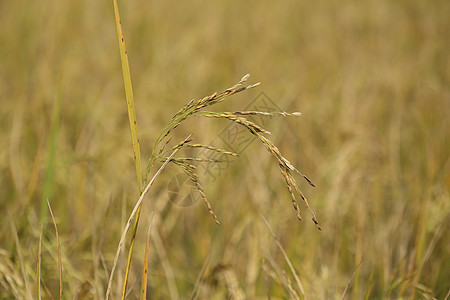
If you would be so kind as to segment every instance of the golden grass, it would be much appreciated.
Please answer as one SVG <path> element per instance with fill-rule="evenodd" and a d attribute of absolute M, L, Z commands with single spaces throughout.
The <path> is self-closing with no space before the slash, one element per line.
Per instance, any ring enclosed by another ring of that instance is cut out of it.
<path fill-rule="evenodd" d="M 24 282 L 25 289 L 23 294 L 24 298 L 33 299 L 31 289 L 29 284 L 28 277 L 26 273 L 25 264 L 23 257 L 22 251 L 19 240 L 16 227 L 13 221 L 11 219 L 11 229 L 13 232 L 15 243 L 20 264 L 21 271 Z M 14 296 L 16 297 L 20 297 L 23 296 L 19 294 L 16 288 L 12 286 L 13 288 Z M 2 273 L 5 274 L 9 273 L 12 270 L 8 270 L 4 268 L 5 263 L 2 264 Z"/>
<path fill-rule="evenodd" d="M 58 250 L 58 264 L 59 284 L 59 294 L 61 300 L 63 296 L 63 289 L 62 270 L 62 266 L 61 253 L 59 237 L 58 228 L 50 203 L 47 198 L 47 203 L 53 224 L 55 228 L 55 233 Z"/>
<path fill-rule="evenodd" d="M 147 235 L 145 250 L 144 259 L 141 288 L 141 295 L 140 299 L 147 299 L 147 292 L 148 272 L 148 261 L 150 242 L 150 238 L 151 228 L 153 217 L 153 210 L 150 218 L 150 222 Z"/>
<path fill-rule="evenodd" d="M 449 293 L 450 262 L 448 255 L 450 196 L 450 145 L 448 45 L 446 35 L 450 30 L 449 1 L 345 1 L 337 3 L 290 1 L 284 3 L 258 2 L 119 2 L 133 85 L 141 152 L 147 160 L 163 127 L 186 102 L 230 84 L 247 71 L 265 85 L 233 96 L 232 101 L 218 102 L 213 112 L 224 117 L 189 118 L 170 132 L 154 151 L 155 160 L 148 181 L 176 143 L 194 131 L 193 143 L 240 154 L 229 163 L 214 150 L 187 146 L 179 151 L 178 163 L 195 166 L 195 173 L 222 225 L 215 227 L 202 202 L 185 208 L 168 201 L 167 183 L 179 174 L 192 183 L 179 166 L 170 163 L 147 195 L 150 204 L 143 205 L 129 277 L 128 298 L 139 298 L 150 213 L 154 210 L 148 257 L 147 297 L 158 298 L 224 299 L 234 293 L 248 299 L 283 299 L 296 296 L 308 299 L 399 299 L 444 299 Z M 104 299 L 112 265 L 122 229 L 121 215 L 128 217 L 139 195 L 123 86 L 112 2 L 49 1 L 45 4 L 19 0 L 0 4 L 0 15 L 5 25 L 0 32 L 2 43 L 0 50 L 0 208 L 12 217 L 0 220 L 0 299 L 38 297 L 38 285 L 43 298 L 58 298 L 60 283 L 58 271 L 58 245 L 52 223 L 43 224 L 40 279 L 37 272 L 41 219 L 48 209 L 43 199 L 50 198 L 58 229 L 62 267 L 62 285 L 65 298 Z M 254 139 L 245 151 L 230 150 L 219 135 L 232 122 Z M 260 91 L 265 93 L 283 111 L 302 111 L 302 118 L 258 115 Z M 288 202 L 294 200 L 304 219 L 311 213 L 293 184 L 297 184 L 316 212 L 322 231 L 318 232 L 312 222 L 299 223 Z M 125 255 L 120 257 L 113 285 L 113 298 L 120 298 L 126 262 Z M 271 135 L 256 132 L 276 146 L 281 156 L 244 127 L 268 130 Z M 318 186 L 312 189 L 289 165 L 297 167 Z M 266 219 L 286 255 L 280 249 L 258 212 Z M 303 288 L 303 295 L 285 257 L 289 259 Z M 240 120 L 243 126 L 229 119 Z"/>

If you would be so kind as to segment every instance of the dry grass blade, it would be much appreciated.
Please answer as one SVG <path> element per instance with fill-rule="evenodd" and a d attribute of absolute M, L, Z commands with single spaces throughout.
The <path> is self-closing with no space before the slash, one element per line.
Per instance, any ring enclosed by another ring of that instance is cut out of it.
<path fill-rule="evenodd" d="M 449 289 L 444 299 L 445 300 L 446 300 L 450 299 L 450 289 Z"/>
<path fill-rule="evenodd" d="M 289 292 L 292 298 L 300 300 L 300 298 L 295 290 L 292 286 L 290 278 L 286 275 L 285 271 L 283 269 L 282 274 L 283 278 L 285 283 L 285 285 Z"/>
<path fill-rule="evenodd" d="M 42 283 L 44 287 L 46 293 L 48 297 L 48 299 L 53 300 L 54 300 L 54 299 L 48 287 L 47 286 L 43 280 Z"/>
<path fill-rule="evenodd" d="M 180 150 L 176 148 L 169 157 L 168 159 L 159 169 L 147 185 L 137 202 L 131 214 L 130 215 L 125 227 L 123 230 L 116 254 L 114 260 L 113 265 L 108 283 L 107 291 L 105 296 L 106 300 L 108 300 L 111 292 L 112 282 L 116 266 L 118 261 L 119 255 L 127 233 L 134 217 L 136 216 L 137 212 L 141 205 L 143 200 L 149 189 L 153 184 L 156 179 L 161 173 L 167 165 L 172 157 Z M 189 136 L 184 140 L 186 141 L 191 137 Z"/>
<path fill-rule="evenodd" d="M 156 254 L 158 255 L 164 275 L 166 281 L 169 294 L 169 299 L 176 300 L 180 299 L 178 289 L 175 280 L 175 274 L 168 258 L 167 252 L 164 246 L 164 243 L 160 234 L 157 229 L 152 232 L 152 241 L 155 248 Z M 168 298 L 167 296 L 164 298 Z"/>
<path fill-rule="evenodd" d="M 268 300 L 271 300 L 270 293 L 270 285 L 268 271 L 264 261 L 264 258 L 263 260 L 262 267 L 264 274 L 264 279 L 266 290 L 266 296 Z"/>
<path fill-rule="evenodd" d="M 192 300 L 193 300 L 199 297 L 197 297 L 197 292 L 200 287 L 201 281 L 204 280 L 205 274 L 208 267 L 210 263 L 211 257 L 211 252 L 209 252 L 207 257 L 204 262 L 197 278 L 195 283 L 194 288 L 191 295 L 189 299 Z"/>
<path fill-rule="evenodd" d="M 359 263 L 356 267 L 353 273 L 344 290 L 341 296 L 341 300 L 345 299 L 345 296 L 347 291 L 351 284 L 351 283 L 353 280 L 358 270 L 361 265 L 363 260 L 361 258 L 361 261 Z"/>
<path fill-rule="evenodd" d="M 305 297 L 304 289 L 302 284 L 290 260 L 288 256 L 283 247 L 276 237 L 276 236 L 266 218 L 259 212 L 258 212 L 272 236 L 274 240 L 279 248 L 293 275 L 298 287 L 300 292 L 303 297 Z"/>
<path fill-rule="evenodd" d="M 63 292 L 62 279 L 62 271 L 61 252 L 60 246 L 59 235 L 57 225 L 55 220 L 54 215 L 52 210 L 48 199 L 47 198 L 47 203 L 55 229 L 55 233 L 57 241 L 58 251 L 58 267 L 59 275 L 60 295 L 60 299 L 62 299 Z"/>
<path fill-rule="evenodd" d="M 152 224 L 153 219 L 154 211 L 152 210 L 149 227 L 148 229 L 147 236 L 145 252 L 144 257 L 144 262 L 142 279 L 141 294 L 141 300 L 142 298 L 144 300 L 148 298 L 146 297 L 147 291 L 148 269 L 148 258 L 149 250 L 150 236 Z"/>
<path fill-rule="evenodd" d="M 37 269 L 37 299 L 41 300 L 41 290 L 40 286 L 41 276 L 41 250 L 42 238 L 43 226 L 41 225 L 40 235 L 39 240 L 38 254 Z"/>
<path fill-rule="evenodd" d="M 289 294 L 289 298 L 284 297 L 287 299 L 291 299 L 300 300 L 300 298 L 293 287 L 292 286 L 286 275 L 286 272 L 281 268 L 273 257 L 272 257 L 267 253 L 266 252 L 265 260 L 272 269 L 273 270 L 267 270 L 269 269 L 263 267 L 268 276 L 272 278 L 275 282 L 282 285 L 286 290 Z M 261 249 L 261 251 L 263 251 L 264 252 L 265 251 Z"/>
<path fill-rule="evenodd" d="M 235 272 L 234 269 L 225 267 L 226 268 L 222 268 L 220 272 L 222 276 L 224 282 L 227 288 L 229 295 L 229 299 L 235 299 L 237 300 L 246 299 L 245 293 L 244 292 L 240 286 Z"/>
<path fill-rule="evenodd" d="M 15 242 L 20 263 L 21 269 L 22 274 L 25 285 L 25 291 L 28 298 L 29 299 L 33 299 L 32 297 L 32 293 L 29 285 L 28 278 L 26 271 L 22 252 L 19 240 L 16 226 L 12 219 L 10 219 L 10 221 L 11 227 Z"/>

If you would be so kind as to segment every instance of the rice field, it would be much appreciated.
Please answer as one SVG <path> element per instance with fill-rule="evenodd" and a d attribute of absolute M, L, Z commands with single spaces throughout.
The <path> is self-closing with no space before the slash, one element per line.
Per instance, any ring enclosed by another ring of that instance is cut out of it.
<path fill-rule="evenodd" d="M 113 1 L 16 1 L 0 1 L 0 14 L 3 24 L 0 36 L 0 210 L 0 299 L 104 299 L 110 285 L 110 300 L 122 297 L 125 275 L 127 279 L 126 298 L 169 299 L 448 299 L 450 295 L 450 28 L 449 1 L 298 1 L 272 2 L 250 1 L 122 1 L 118 3 L 130 70 L 136 123 L 129 121 L 130 86 L 124 85 Z M 129 218 L 139 198 L 142 202 L 129 270 L 127 264 L 135 218 Z M 125 225 L 131 226 L 118 253 L 118 248 Z M 140 197 L 149 181 L 153 185 Z M 118 258 L 113 276 L 112 269 L 117 252 Z M 140 150 L 136 157 L 137 137 Z"/>

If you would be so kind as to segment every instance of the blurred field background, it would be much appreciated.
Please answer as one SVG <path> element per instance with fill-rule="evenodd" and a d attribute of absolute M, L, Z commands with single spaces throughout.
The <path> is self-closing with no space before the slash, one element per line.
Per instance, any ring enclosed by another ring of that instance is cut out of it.
<path fill-rule="evenodd" d="M 255 141 L 215 181 L 204 177 L 206 193 L 222 224 L 216 226 L 201 200 L 189 207 L 180 207 L 169 201 L 167 185 L 178 171 L 169 167 L 158 180 L 144 203 L 129 283 L 129 299 L 138 298 L 147 228 L 154 207 L 149 267 L 149 299 L 285 299 L 297 297 L 304 299 L 444 299 L 449 292 L 450 264 L 450 41 L 450 1 L 374 1 L 287 1 L 281 2 L 241 1 L 119 1 L 133 84 L 142 159 L 146 163 L 158 133 L 183 104 L 232 86 L 246 73 L 252 74 L 250 82 L 262 81 L 262 86 L 231 97 L 217 109 L 242 110 L 263 92 L 282 110 L 303 112 L 302 118 L 270 118 L 266 125 L 283 154 L 318 186 L 313 189 L 297 178 L 324 230 L 318 232 L 303 205 L 303 222 L 298 222 L 276 161 Z M 139 195 L 133 160 L 112 1 L 15 1 L 0 1 L 1 28 L 0 33 L 0 211 L 0 299 L 36 299 L 37 261 L 39 236 L 43 219 L 42 260 L 43 299 L 50 299 L 43 286 L 57 299 L 59 287 L 56 238 L 45 201 L 48 197 L 56 217 L 62 250 L 64 298 L 104 299 L 109 272 L 124 223 Z M 229 124 L 224 121 L 198 118 L 189 121 L 174 132 L 179 141 L 192 132 L 195 142 L 221 144 L 218 135 Z M 266 219 L 294 267 L 301 285 L 297 284 L 283 254 L 260 215 Z M 123 254 L 113 285 L 114 299 L 119 298 L 126 254 Z"/>

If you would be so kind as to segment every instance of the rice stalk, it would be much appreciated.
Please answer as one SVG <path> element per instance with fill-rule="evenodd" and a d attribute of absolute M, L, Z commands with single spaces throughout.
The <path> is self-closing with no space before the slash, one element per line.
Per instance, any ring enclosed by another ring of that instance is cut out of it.
<path fill-rule="evenodd" d="M 349 288 L 351 284 L 363 261 L 362 258 L 361 260 L 357 266 L 356 267 L 353 273 L 346 286 L 341 295 L 341 300 L 345 299 L 345 297 L 346 293 Z"/>
<path fill-rule="evenodd" d="M 150 236 L 153 218 L 154 212 L 153 209 L 150 218 L 150 222 L 147 234 L 146 245 L 144 257 L 143 273 L 142 277 L 141 292 L 141 298 L 139 298 L 144 300 L 147 299 L 146 294 L 147 294 L 147 290 L 148 270 L 148 258 L 149 250 Z"/>
<path fill-rule="evenodd" d="M 114 8 L 115 20 L 121 60 L 123 77 L 127 106 L 130 127 L 132 140 L 135 164 L 136 172 L 137 177 L 140 191 L 142 188 L 141 162 L 140 155 L 140 148 L 137 130 L 137 125 L 135 111 L 133 94 L 131 76 L 127 53 L 125 42 L 122 30 L 120 17 L 117 0 L 113 0 Z"/>
<path fill-rule="evenodd" d="M 175 149 L 169 157 L 167 161 L 160 167 L 141 194 L 134 208 L 131 213 L 124 229 L 123 230 L 115 256 L 112 269 L 111 271 L 106 294 L 105 299 L 108 300 L 111 292 L 112 282 L 115 270 L 119 257 L 120 251 L 124 242 L 127 233 L 131 224 L 131 223 L 135 216 L 137 217 L 137 213 L 140 209 L 143 200 L 145 196 L 148 192 L 150 188 L 161 173 L 170 161 L 170 160 L 180 149 Z M 184 140 L 186 141 L 191 137 L 189 136 Z"/>
<path fill-rule="evenodd" d="M 135 111 L 131 77 L 127 53 L 123 34 L 121 24 L 117 0 L 113 0 L 115 18 L 121 61 L 124 86 L 126 96 L 127 108 L 129 120 L 134 156 L 135 166 L 138 183 L 139 191 L 142 191 L 142 179 L 141 168 L 140 149 L 137 128 L 137 124 Z M 125 298 L 129 272 L 131 264 L 132 253 L 134 246 L 136 233 L 140 215 L 140 208 L 139 206 L 133 229 L 133 233 L 129 249 L 128 257 L 124 280 L 122 292 L 122 300 Z"/>
<path fill-rule="evenodd" d="M 270 225 L 266 218 L 259 212 L 258 212 L 264 223 L 268 229 L 281 252 L 291 271 L 293 275 L 300 292 L 303 298 L 305 298 L 305 294 L 303 286 L 297 273 L 289 257 L 281 244 L 277 238 Z"/>

